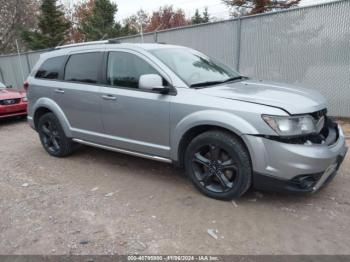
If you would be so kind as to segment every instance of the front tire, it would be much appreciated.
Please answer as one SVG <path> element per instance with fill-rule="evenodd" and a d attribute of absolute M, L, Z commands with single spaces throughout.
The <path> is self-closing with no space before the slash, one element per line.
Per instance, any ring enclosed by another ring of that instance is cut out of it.
<path fill-rule="evenodd" d="M 252 173 L 251 163 L 249 153 L 241 141 L 234 135 L 224 131 L 215 130 L 203 133 L 193 139 L 187 148 L 185 155 L 185 165 L 186 171 L 195 187 L 206 196 L 217 199 L 225 200 L 229 200 L 240 197 L 251 187 Z"/>
<path fill-rule="evenodd" d="M 72 140 L 66 136 L 60 123 L 56 116 L 52 113 L 47 113 L 40 117 L 38 124 L 38 130 L 37 130 L 39 134 L 40 140 L 45 150 L 51 155 L 57 157 L 64 157 L 70 155 L 73 151 L 74 146 Z"/>

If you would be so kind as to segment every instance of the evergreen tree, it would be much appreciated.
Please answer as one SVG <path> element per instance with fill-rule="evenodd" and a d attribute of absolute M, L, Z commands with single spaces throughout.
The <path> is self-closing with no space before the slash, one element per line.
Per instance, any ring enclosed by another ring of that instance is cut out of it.
<path fill-rule="evenodd" d="M 208 10 L 208 9 L 206 6 L 205 8 L 202 15 L 200 14 L 198 9 L 197 8 L 194 15 L 191 19 L 191 23 L 193 24 L 197 24 L 206 23 L 210 22 L 210 16 Z"/>
<path fill-rule="evenodd" d="M 210 16 L 208 11 L 208 7 L 205 7 L 203 14 L 202 23 L 206 23 L 210 22 Z"/>
<path fill-rule="evenodd" d="M 201 15 L 202 14 L 200 14 L 198 9 L 197 8 L 194 15 L 191 19 L 191 23 L 194 24 L 199 24 L 203 23 L 203 19 Z"/>
<path fill-rule="evenodd" d="M 62 6 L 57 4 L 57 0 L 43 0 L 40 8 L 41 14 L 39 18 L 38 30 L 30 31 L 23 31 L 21 35 L 23 40 L 28 46 L 31 50 L 40 49 L 54 47 L 63 43 L 66 35 L 70 27 L 70 23 L 66 20 L 62 11 Z"/>
<path fill-rule="evenodd" d="M 115 23 L 114 17 L 117 11 L 117 5 L 109 1 L 111 0 L 95 0 L 93 9 L 92 14 L 84 19 L 81 23 L 79 27 L 79 31 L 85 36 L 85 41 L 93 41 L 111 38 L 119 36 L 120 27 L 120 23 Z"/>

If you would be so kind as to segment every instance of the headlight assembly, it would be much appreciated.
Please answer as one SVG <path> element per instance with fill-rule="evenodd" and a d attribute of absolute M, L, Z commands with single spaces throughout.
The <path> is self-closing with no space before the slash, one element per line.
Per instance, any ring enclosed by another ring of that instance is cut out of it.
<path fill-rule="evenodd" d="M 318 133 L 323 126 L 324 121 L 323 116 L 317 123 L 311 115 L 287 116 L 280 116 L 262 115 L 262 117 L 267 124 L 280 136 L 296 136 L 315 133 Z"/>

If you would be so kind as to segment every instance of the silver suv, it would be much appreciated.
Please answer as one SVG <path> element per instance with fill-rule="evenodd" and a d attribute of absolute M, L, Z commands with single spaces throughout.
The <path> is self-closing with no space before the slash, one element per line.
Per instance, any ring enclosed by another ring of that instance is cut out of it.
<path fill-rule="evenodd" d="M 76 144 L 83 144 L 132 155 L 175 164 L 184 168 L 194 185 L 205 195 L 219 199 L 230 199 L 240 197 L 252 184 L 255 188 L 294 192 L 315 192 L 334 177 L 347 151 L 341 128 L 328 117 L 325 98 L 316 91 L 270 82 L 253 80 L 243 76 L 222 63 L 199 52 L 185 47 L 160 44 L 119 44 L 115 40 L 59 47 L 41 56 L 28 79 L 29 123 L 39 134 L 42 145 L 49 154 L 58 157 L 64 157 L 73 152 Z"/>

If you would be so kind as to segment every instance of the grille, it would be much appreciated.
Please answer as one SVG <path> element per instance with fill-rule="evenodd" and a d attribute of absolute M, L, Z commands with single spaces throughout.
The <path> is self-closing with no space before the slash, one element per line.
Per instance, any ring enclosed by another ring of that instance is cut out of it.
<path fill-rule="evenodd" d="M 17 104 L 19 103 L 21 99 L 19 98 L 15 98 L 17 99 L 12 99 L 0 100 L 0 105 L 10 105 Z"/>

